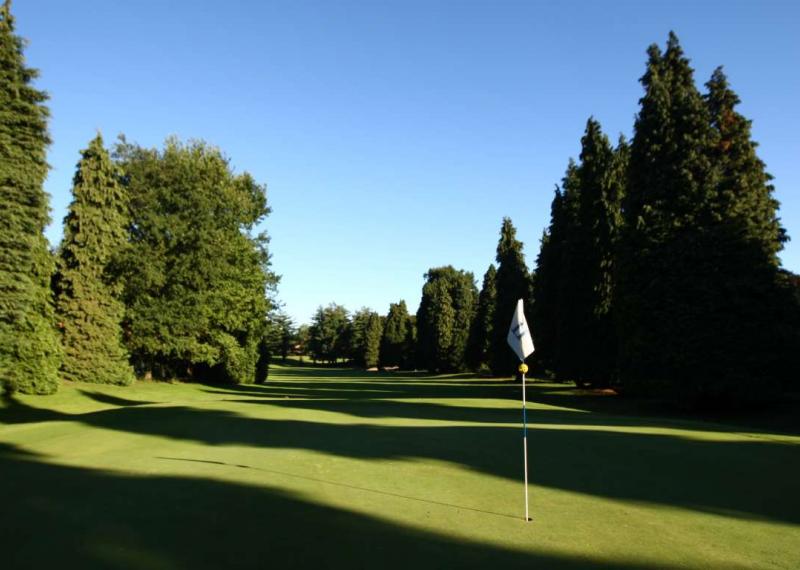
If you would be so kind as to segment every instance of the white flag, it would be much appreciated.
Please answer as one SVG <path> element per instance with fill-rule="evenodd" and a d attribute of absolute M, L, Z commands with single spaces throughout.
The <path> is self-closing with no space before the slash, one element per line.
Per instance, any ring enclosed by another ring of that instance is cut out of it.
<path fill-rule="evenodd" d="M 510 346 L 519 357 L 523 362 L 530 354 L 534 352 L 534 346 L 531 334 L 526 322 L 523 307 L 523 300 L 519 299 L 517 305 L 510 327 L 507 338 L 507 341 Z"/>

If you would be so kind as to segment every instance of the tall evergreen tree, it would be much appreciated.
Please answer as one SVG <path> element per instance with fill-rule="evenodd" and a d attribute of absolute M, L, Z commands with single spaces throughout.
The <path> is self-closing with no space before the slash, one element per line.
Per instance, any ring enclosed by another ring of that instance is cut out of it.
<path fill-rule="evenodd" d="M 483 278 L 482 287 L 478 297 L 477 309 L 472 324 L 466 357 L 468 366 L 473 370 L 477 370 L 483 365 L 489 362 L 491 345 L 492 330 L 495 313 L 495 307 L 497 299 L 496 278 L 497 273 L 494 264 L 490 264 Z"/>
<path fill-rule="evenodd" d="M 349 341 L 351 359 L 357 366 L 371 368 L 378 365 L 383 327 L 380 316 L 375 312 L 367 308 L 363 308 L 354 314 L 351 320 Z"/>
<path fill-rule="evenodd" d="M 774 255 L 780 247 L 781 231 L 777 224 L 767 176 L 749 138 L 749 124 L 731 111 L 736 99 L 726 88 L 721 73 L 712 78 L 709 96 L 704 100 L 695 86 L 693 72 L 674 34 L 670 35 L 665 53 L 651 45 L 647 70 L 641 81 L 645 88 L 631 149 L 628 190 L 624 203 L 625 224 L 620 243 L 617 304 L 620 339 L 620 377 L 626 390 L 664 395 L 694 405 L 720 405 L 769 397 L 777 383 L 762 366 L 770 344 L 760 328 L 776 275 Z"/>
<path fill-rule="evenodd" d="M 411 321 L 404 299 L 397 303 L 391 303 L 388 312 L 381 342 L 380 354 L 382 366 L 390 367 L 401 366 L 408 358 L 409 332 L 411 328 Z"/>
<path fill-rule="evenodd" d="M 369 317 L 366 323 L 364 338 L 364 363 L 366 368 L 373 368 L 379 365 L 381 356 L 380 350 L 384 327 L 384 321 L 378 313 L 370 312 Z"/>
<path fill-rule="evenodd" d="M 120 298 L 123 286 L 108 268 L 125 243 L 128 206 L 124 190 L 119 183 L 119 173 L 104 147 L 101 136 L 97 135 L 83 152 L 73 182 L 73 199 L 64 222 L 64 234 L 55 282 L 57 312 L 64 348 L 63 375 L 69 380 L 127 385 L 133 381 L 133 371 L 129 363 L 127 351 L 123 348 L 121 322 L 124 316 L 124 306 Z"/>
<path fill-rule="evenodd" d="M 44 104 L 48 96 L 33 87 L 33 81 L 38 75 L 37 71 L 26 66 L 23 54 L 24 40 L 15 34 L 13 17 L 10 12 L 10 1 L 6 0 L 0 7 L 0 198 L 2 203 L 0 207 L 0 391 L 47 394 L 57 391 L 61 351 L 55 326 L 50 285 L 54 261 L 43 233 L 49 218 L 48 197 L 42 187 L 47 174 L 46 149 L 50 142 L 47 131 L 48 109 Z"/>
<path fill-rule="evenodd" d="M 474 316 L 477 296 L 473 273 L 455 269 L 451 266 L 429 269 L 427 274 L 420 305 L 417 314 L 417 362 L 419 366 L 437 372 L 462 370 L 466 368 L 465 356 L 470 324 Z"/>
<path fill-rule="evenodd" d="M 492 327 L 489 363 L 492 373 L 497 376 L 513 375 L 518 365 L 518 358 L 508 346 L 506 339 L 513 312 L 519 299 L 525 300 L 529 298 L 530 277 L 524 258 L 522 242 L 516 239 L 516 231 L 510 218 L 505 217 L 502 224 L 496 257 L 497 264 L 496 283 L 496 304 Z M 526 307 L 526 313 L 530 313 L 530 307 Z"/>
<path fill-rule="evenodd" d="M 622 140 L 616 153 L 597 122 L 590 117 L 582 141 L 581 162 L 576 174 L 579 186 L 576 222 L 568 252 L 569 282 L 567 289 L 571 295 L 564 316 L 573 320 L 568 326 L 572 336 L 567 341 L 570 346 L 570 365 L 576 382 L 607 385 L 611 378 L 616 354 L 616 337 L 611 314 L 613 262 L 616 238 L 620 224 L 620 204 L 625 181 L 625 144 Z"/>

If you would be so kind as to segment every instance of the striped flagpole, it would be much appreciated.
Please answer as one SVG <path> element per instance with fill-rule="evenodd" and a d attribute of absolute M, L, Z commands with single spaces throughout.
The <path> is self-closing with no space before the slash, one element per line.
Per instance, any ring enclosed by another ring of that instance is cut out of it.
<path fill-rule="evenodd" d="M 526 379 L 525 375 L 528 369 L 527 365 L 524 362 L 520 364 L 519 370 L 522 375 L 522 392 L 523 414 L 523 445 L 524 467 L 524 485 L 525 507 L 525 521 L 528 522 L 531 520 L 529 516 L 528 479 L 528 466 L 527 443 L 527 420 L 526 397 Z"/>

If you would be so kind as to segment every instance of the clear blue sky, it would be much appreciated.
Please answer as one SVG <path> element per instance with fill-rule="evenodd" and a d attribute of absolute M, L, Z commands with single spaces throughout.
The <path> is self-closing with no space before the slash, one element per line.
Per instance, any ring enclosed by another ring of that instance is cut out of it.
<path fill-rule="evenodd" d="M 783 222 L 792 238 L 782 256 L 786 268 L 800 272 L 800 70 L 800 4 L 796 2 L 549 2 L 325 1 L 313 2 L 207 1 L 15 0 L 18 32 L 30 40 L 26 53 L 29 64 L 42 70 L 38 85 L 51 94 L 52 171 L 45 187 L 52 196 L 54 223 L 47 232 L 52 243 L 58 242 L 77 155 L 99 128 L 110 143 L 120 132 L 140 144 L 157 147 L 170 134 L 204 139 L 223 148 L 237 170 L 247 170 L 267 186 L 273 212 L 264 225 L 271 235 L 274 268 L 282 277 L 279 296 L 296 320 L 306 322 L 318 305 L 336 301 L 353 310 L 365 305 L 385 314 L 389 303 L 403 298 L 416 311 L 426 269 L 446 264 L 473 271 L 478 281 L 493 258 L 502 216 L 511 216 L 526 247 L 527 261 L 533 264 L 548 217 L 553 187 L 561 179 L 569 156 L 576 156 L 586 119 L 593 114 L 612 138 L 631 134 L 648 44 L 664 44 L 669 30 L 676 30 L 702 84 L 721 63 L 743 102 L 739 110 L 753 121 L 754 138 L 760 142 L 760 155 L 774 176 Z"/>

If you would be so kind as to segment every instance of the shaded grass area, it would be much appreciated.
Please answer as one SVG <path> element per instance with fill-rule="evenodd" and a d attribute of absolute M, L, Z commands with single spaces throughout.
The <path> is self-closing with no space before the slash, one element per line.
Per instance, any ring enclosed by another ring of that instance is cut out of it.
<path fill-rule="evenodd" d="M 127 389 L 78 385 L 55 399 L 25 397 L 7 402 L 0 412 L 0 504 L 1 546 L 12 567 L 35 567 L 67 560 L 73 565 L 122 567 L 248 567 L 273 565 L 432 567 L 646 568 L 713 564 L 728 555 L 727 566 L 756 567 L 796 567 L 800 555 L 780 550 L 790 536 L 800 541 L 800 439 L 667 415 L 642 415 L 642 405 L 584 394 L 571 394 L 558 385 L 542 384 L 531 386 L 531 476 L 536 500 L 549 507 L 539 527 L 516 521 L 506 499 L 482 501 L 480 496 L 516 486 L 521 474 L 518 387 L 506 382 L 458 376 L 379 374 L 293 365 L 277 368 L 266 386 L 142 385 Z M 652 544 L 652 556 L 620 556 L 626 545 L 642 553 L 642 537 L 659 533 L 644 527 L 663 516 L 674 536 L 665 538 L 688 550 L 673 555 L 670 544 Z M 454 512 L 470 512 L 480 524 L 459 535 Z M 358 493 L 374 516 L 347 504 L 348 492 Z M 566 495 L 582 505 L 580 520 L 563 500 Z M 416 524 L 397 507 L 433 518 Z M 708 520 L 716 526 L 706 535 L 695 533 Z M 277 485 L 275 480 L 297 482 L 297 487 Z M 740 539 L 752 527 L 751 545 Z M 617 535 L 620 545 L 603 543 Z M 608 525 L 621 525 L 618 532 L 608 532 Z M 174 464 L 181 474 L 165 474 Z M 709 553 L 709 536 L 718 542 Z"/>

